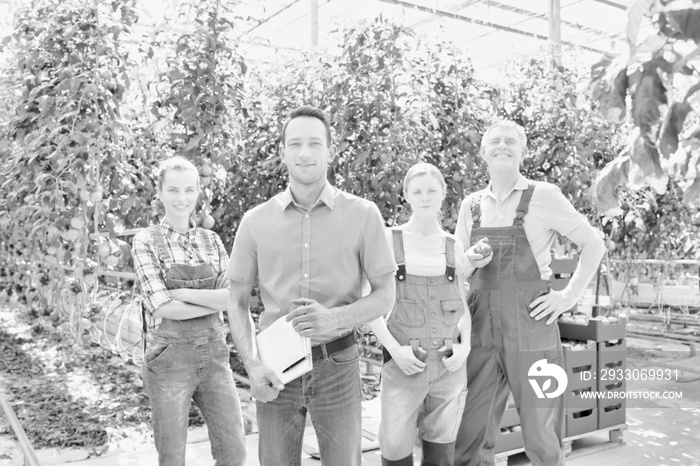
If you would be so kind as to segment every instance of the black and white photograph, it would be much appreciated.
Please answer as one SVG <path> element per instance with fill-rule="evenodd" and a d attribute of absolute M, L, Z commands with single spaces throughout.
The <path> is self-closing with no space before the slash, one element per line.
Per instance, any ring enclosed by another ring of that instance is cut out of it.
<path fill-rule="evenodd" d="M 700 0 L 0 0 L 0 466 L 700 466 Z"/>

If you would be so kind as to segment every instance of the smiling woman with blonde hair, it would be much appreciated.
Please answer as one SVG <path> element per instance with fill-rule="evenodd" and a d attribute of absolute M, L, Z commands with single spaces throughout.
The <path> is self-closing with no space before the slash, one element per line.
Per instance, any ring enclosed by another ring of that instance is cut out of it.
<path fill-rule="evenodd" d="M 165 210 L 165 216 L 159 224 L 143 230 L 134 237 L 132 249 L 137 277 L 142 293 L 144 306 L 143 319 L 148 322 L 147 343 L 142 370 L 145 389 L 151 403 L 154 438 L 160 465 L 184 465 L 189 412 L 192 398 L 198 406 L 207 424 L 213 457 L 217 466 L 245 464 L 246 451 L 239 399 L 229 363 L 229 350 L 226 340 L 226 330 L 220 314 L 226 310 L 228 281 L 224 277 L 228 262 L 228 255 L 219 237 L 214 232 L 196 227 L 191 217 L 199 195 L 199 175 L 195 165 L 181 157 L 172 157 L 161 163 L 157 178 L 158 191 Z"/>

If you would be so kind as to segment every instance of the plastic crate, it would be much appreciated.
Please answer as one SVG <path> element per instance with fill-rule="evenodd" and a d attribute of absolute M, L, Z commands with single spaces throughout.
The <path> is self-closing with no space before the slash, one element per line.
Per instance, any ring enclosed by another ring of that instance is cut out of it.
<path fill-rule="evenodd" d="M 567 389 L 574 389 L 588 387 L 595 381 L 595 376 L 597 372 L 598 356 L 596 350 L 574 350 L 567 344 L 562 345 L 564 354 L 565 368 L 568 380 Z"/>
<path fill-rule="evenodd" d="M 599 422 L 598 417 L 598 408 L 590 408 L 582 411 L 567 413 L 566 416 L 566 432 L 565 436 L 568 437 L 579 435 L 597 430 L 597 427 Z"/>
<path fill-rule="evenodd" d="M 620 339 L 624 339 L 626 335 L 626 327 L 627 321 L 624 319 L 619 322 L 606 324 L 598 320 L 589 320 L 587 325 L 582 325 L 558 322 L 561 338 L 584 341 L 589 340 L 599 342 L 615 340 Z"/>
<path fill-rule="evenodd" d="M 597 378 L 597 387 L 599 392 L 614 390 L 623 390 L 627 387 L 624 381 L 624 374 L 626 367 L 626 339 L 621 339 L 616 343 L 606 342 L 598 343 L 596 352 L 598 369 Z"/>
<path fill-rule="evenodd" d="M 600 429 L 623 424 L 626 424 L 626 400 L 622 399 L 598 408 L 598 428 Z M 613 400 L 605 400 L 609 402 Z"/>
<path fill-rule="evenodd" d="M 573 350 L 569 344 L 562 345 L 564 352 L 565 368 L 568 380 L 565 397 L 565 407 L 567 413 L 571 413 L 578 412 L 597 407 L 596 400 L 593 396 L 584 398 L 581 393 L 588 392 L 592 393 L 597 387 L 596 383 L 597 369 L 597 353 L 593 350 Z"/>

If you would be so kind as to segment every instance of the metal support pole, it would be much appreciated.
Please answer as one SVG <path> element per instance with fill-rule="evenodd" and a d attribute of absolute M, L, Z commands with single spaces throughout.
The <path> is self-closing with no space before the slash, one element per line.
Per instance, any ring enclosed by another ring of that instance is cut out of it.
<path fill-rule="evenodd" d="M 560 63 L 561 55 L 561 31 L 560 0 L 550 0 L 549 5 L 549 41 L 550 41 L 553 59 L 557 64 Z"/>
<path fill-rule="evenodd" d="M 39 460 L 28 439 L 26 434 L 8 401 L 5 398 L 2 390 L 0 387 L 0 407 L 4 412 L 7 419 L 17 438 L 24 457 L 24 466 L 40 466 Z"/>
<path fill-rule="evenodd" d="M 319 10 L 318 0 L 310 0 L 310 28 L 311 46 L 313 50 L 316 50 L 318 46 L 318 26 L 319 22 L 318 17 L 318 8 Z"/>

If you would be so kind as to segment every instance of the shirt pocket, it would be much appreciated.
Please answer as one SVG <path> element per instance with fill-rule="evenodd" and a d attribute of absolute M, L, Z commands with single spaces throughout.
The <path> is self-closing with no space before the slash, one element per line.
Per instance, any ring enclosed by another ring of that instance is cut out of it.
<path fill-rule="evenodd" d="M 464 313 L 464 309 L 463 304 L 461 300 L 442 300 L 441 304 L 443 320 L 443 324 L 450 326 L 456 325 L 461 317 Z"/>
<path fill-rule="evenodd" d="M 396 302 L 396 308 L 392 315 L 395 315 L 396 323 L 401 326 L 405 327 L 418 328 L 425 325 L 425 319 L 424 304 L 422 300 L 406 299 L 398 298 Z"/>

